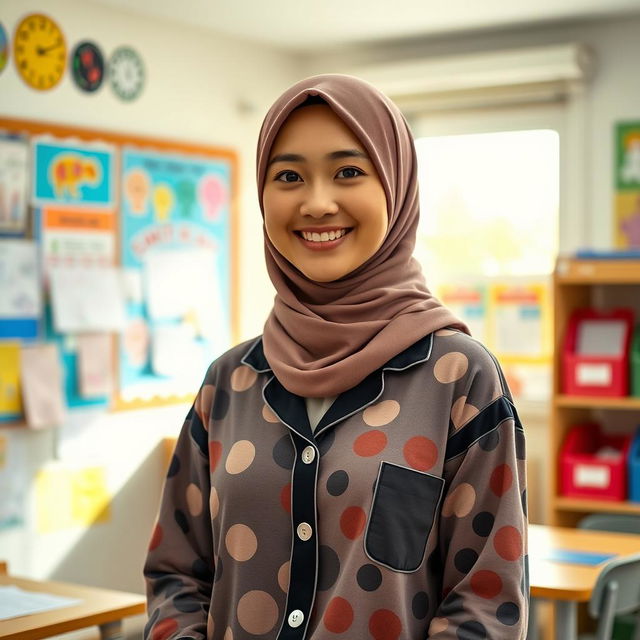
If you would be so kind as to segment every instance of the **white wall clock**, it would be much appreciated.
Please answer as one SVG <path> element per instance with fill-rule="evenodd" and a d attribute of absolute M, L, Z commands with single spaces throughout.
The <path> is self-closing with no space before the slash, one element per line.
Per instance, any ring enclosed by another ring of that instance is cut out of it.
<path fill-rule="evenodd" d="M 124 46 L 116 49 L 109 60 L 108 72 L 111 85 L 116 94 L 123 100 L 127 101 L 131 101 L 137 98 L 140 94 L 144 86 L 145 78 L 145 72 L 144 65 L 141 58 L 138 53 L 129 47 Z"/>

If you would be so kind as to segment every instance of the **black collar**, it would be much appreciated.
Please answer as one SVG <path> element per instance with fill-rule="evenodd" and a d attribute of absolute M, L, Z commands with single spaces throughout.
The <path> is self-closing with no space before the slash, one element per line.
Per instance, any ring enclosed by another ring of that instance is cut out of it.
<path fill-rule="evenodd" d="M 272 374 L 263 387 L 263 398 L 274 413 L 289 429 L 308 442 L 312 442 L 324 433 L 331 437 L 331 428 L 344 419 L 376 401 L 384 390 L 384 371 L 403 371 L 413 366 L 428 360 L 432 352 L 433 334 L 429 334 L 392 358 L 384 365 L 370 374 L 356 386 L 340 394 L 323 417 L 313 433 L 310 427 L 304 398 L 286 390 L 277 378 Z M 240 362 L 260 373 L 272 372 L 264 354 L 261 336 L 251 346 Z"/>

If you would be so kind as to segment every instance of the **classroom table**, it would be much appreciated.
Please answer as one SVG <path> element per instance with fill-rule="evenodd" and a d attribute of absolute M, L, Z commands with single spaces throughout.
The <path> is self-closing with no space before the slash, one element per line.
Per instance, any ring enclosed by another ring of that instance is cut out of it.
<path fill-rule="evenodd" d="M 40 613 L 0 620 L 0 640 L 35 640 L 97 625 L 102 640 L 119 640 L 124 637 L 122 631 L 122 618 L 129 616 L 143 614 L 146 608 L 146 601 L 143 595 L 59 582 L 32 580 L 4 574 L 0 570 L 0 586 L 13 585 L 28 591 L 37 591 L 83 600 L 78 604 Z"/>
<path fill-rule="evenodd" d="M 531 610 L 528 639 L 538 640 L 535 610 L 536 606 L 535 599 L 544 599 L 553 601 L 555 608 L 555 640 L 574 640 L 577 636 L 577 615 L 578 603 L 589 601 L 598 576 L 604 564 L 595 565 L 564 562 L 549 558 L 553 554 L 562 551 L 614 554 L 618 557 L 640 553 L 640 535 L 606 532 L 530 524 L 529 529 L 529 551 Z"/>

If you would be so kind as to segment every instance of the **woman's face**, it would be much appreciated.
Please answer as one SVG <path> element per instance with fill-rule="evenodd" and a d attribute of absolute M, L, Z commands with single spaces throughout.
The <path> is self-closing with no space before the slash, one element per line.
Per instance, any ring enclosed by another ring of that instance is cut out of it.
<path fill-rule="evenodd" d="M 266 231 L 275 248 L 309 279 L 319 282 L 330 282 L 347 275 L 373 256 L 382 243 L 388 227 L 388 219 L 385 193 L 375 168 L 364 148 L 344 122 L 327 105 L 311 105 L 292 112 L 281 128 L 272 147 L 263 192 L 263 203 Z"/>

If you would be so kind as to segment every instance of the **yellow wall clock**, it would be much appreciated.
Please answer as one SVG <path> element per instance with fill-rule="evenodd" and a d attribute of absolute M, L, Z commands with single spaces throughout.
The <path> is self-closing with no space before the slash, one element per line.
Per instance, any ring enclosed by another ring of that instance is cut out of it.
<path fill-rule="evenodd" d="M 33 13 L 27 16 L 19 23 L 16 29 L 14 39 L 14 60 L 18 73 L 27 84 L 35 89 L 42 90 L 49 90 L 58 84 L 63 76 L 66 64 L 67 52 L 65 40 L 61 30 L 57 23 L 46 15 Z"/>

